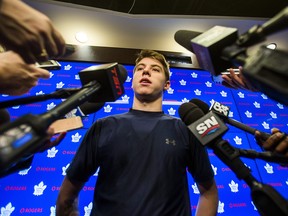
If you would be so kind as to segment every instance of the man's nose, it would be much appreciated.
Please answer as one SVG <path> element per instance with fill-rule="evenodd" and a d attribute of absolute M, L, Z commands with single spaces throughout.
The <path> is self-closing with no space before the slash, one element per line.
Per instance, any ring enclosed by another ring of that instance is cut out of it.
<path fill-rule="evenodd" d="M 142 76 L 146 75 L 150 76 L 150 73 L 149 68 L 144 68 L 142 75 L 144 75 Z"/>

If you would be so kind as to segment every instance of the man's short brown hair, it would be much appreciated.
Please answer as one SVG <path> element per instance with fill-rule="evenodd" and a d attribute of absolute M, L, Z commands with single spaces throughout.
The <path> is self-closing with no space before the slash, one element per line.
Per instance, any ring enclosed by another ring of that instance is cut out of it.
<path fill-rule="evenodd" d="M 170 80 L 170 74 L 169 63 L 168 63 L 163 55 L 155 51 L 146 49 L 144 50 L 143 50 L 139 53 L 137 58 L 135 62 L 136 64 L 136 65 L 144 58 L 151 58 L 159 61 L 162 65 L 164 69 L 165 77 L 167 81 Z"/>

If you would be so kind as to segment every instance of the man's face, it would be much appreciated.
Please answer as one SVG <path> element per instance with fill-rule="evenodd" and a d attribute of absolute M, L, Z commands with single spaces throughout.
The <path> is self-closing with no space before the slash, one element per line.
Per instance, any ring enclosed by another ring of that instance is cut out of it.
<path fill-rule="evenodd" d="M 162 96 L 163 90 L 167 90 L 170 86 L 170 82 L 166 81 L 163 67 L 161 63 L 157 60 L 150 58 L 144 58 L 135 66 L 132 85 L 136 97 L 139 96 L 144 97 L 149 100 L 153 100 Z"/>

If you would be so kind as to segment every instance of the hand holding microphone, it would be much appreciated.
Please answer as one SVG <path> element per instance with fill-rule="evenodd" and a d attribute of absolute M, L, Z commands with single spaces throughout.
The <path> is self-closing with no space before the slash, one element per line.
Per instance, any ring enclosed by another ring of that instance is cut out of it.
<path fill-rule="evenodd" d="M 262 146 L 265 150 L 267 150 L 286 155 L 288 155 L 288 137 L 285 133 L 281 133 L 278 129 L 274 129 L 272 130 L 272 134 L 267 133 L 248 126 L 231 118 L 228 117 L 229 111 L 229 107 L 226 106 L 218 102 L 214 102 L 210 108 L 210 110 L 217 114 L 223 121 L 242 130 L 251 134 L 254 135 L 258 145 Z M 198 106 L 204 113 L 208 113 L 209 111 L 209 106 L 204 102 L 198 99 L 191 99 L 190 102 Z"/>
<path fill-rule="evenodd" d="M 271 131 L 272 134 L 265 140 L 263 140 L 260 132 L 258 131 L 255 132 L 255 138 L 257 143 L 262 146 L 265 150 L 272 151 L 277 153 L 282 154 L 288 157 L 288 135 L 282 132 L 277 128 L 273 128 Z"/>

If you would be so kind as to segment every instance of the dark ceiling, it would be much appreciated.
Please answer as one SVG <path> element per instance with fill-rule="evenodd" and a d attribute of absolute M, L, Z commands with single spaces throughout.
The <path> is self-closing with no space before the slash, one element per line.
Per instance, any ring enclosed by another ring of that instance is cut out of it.
<path fill-rule="evenodd" d="M 56 0 L 54 1 L 66 2 L 81 5 L 88 6 L 126 13 L 135 14 L 177 15 L 193 15 L 216 16 L 225 16 L 248 17 L 270 18 L 285 8 L 288 4 L 288 0 L 270 0 L 272 1 L 264 0 Z"/>

